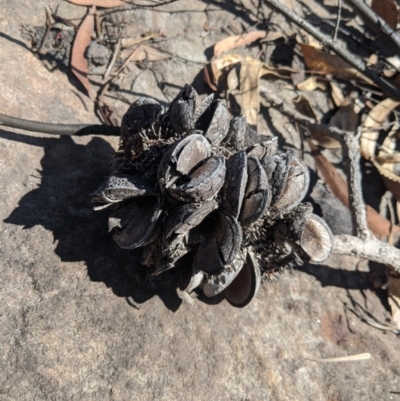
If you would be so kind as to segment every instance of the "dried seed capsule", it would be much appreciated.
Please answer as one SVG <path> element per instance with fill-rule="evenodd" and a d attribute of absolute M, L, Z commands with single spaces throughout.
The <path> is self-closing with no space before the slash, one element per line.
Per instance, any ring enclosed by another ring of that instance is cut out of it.
<path fill-rule="evenodd" d="M 262 144 L 256 144 L 250 147 L 246 150 L 248 157 L 254 157 L 261 161 L 263 159 L 266 157 L 270 157 L 275 155 L 277 150 L 278 141 L 278 137 L 274 137 L 270 139 L 261 143 Z"/>
<path fill-rule="evenodd" d="M 155 263 L 155 268 L 152 274 L 157 275 L 171 268 L 175 267 L 176 262 L 186 255 L 188 253 L 192 251 L 192 247 L 188 246 L 185 241 L 182 241 L 183 237 L 179 237 L 169 241 L 165 241 L 161 248 L 162 250 L 162 257 L 156 265 Z"/>
<path fill-rule="evenodd" d="M 174 208 L 165 221 L 164 230 L 164 235 L 167 240 L 174 235 L 185 235 L 188 231 L 197 226 L 203 221 L 205 217 L 218 207 L 216 200 L 211 200 L 198 204 L 185 204 Z"/>
<path fill-rule="evenodd" d="M 204 279 L 204 284 L 202 288 L 204 293 L 208 297 L 213 297 L 217 295 L 226 289 L 236 277 L 238 275 L 244 264 L 244 259 L 243 255 L 238 255 L 235 259 L 229 266 L 225 267 L 221 273 L 214 275 L 210 275 Z"/>
<path fill-rule="evenodd" d="M 252 254 L 248 251 L 246 261 L 239 273 L 229 286 L 224 290 L 224 294 L 228 302 L 235 307 L 243 307 L 250 303 L 258 291 L 260 286 L 261 276 L 259 267 L 257 262 Z"/>
<path fill-rule="evenodd" d="M 141 263 L 146 266 L 151 267 L 158 265 L 160 263 L 162 256 L 162 247 L 161 242 L 158 238 L 157 240 L 146 245 L 143 248 L 141 260 Z"/>
<path fill-rule="evenodd" d="M 152 196 L 156 195 L 155 186 L 141 176 L 137 175 L 130 175 L 120 174 L 110 176 L 92 195 L 92 203 L 113 203 L 120 202 L 124 200 L 141 196 Z"/>
<path fill-rule="evenodd" d="M 197 93 L 193 87 L 187 84 L 184 87 L 170 105 L 169 114 L 170 121 L 174 129 L 179 133 L 184 133 L 188 131 L 193 129 L 195 125 L 195 114 L 197 97 Z"/>
<path fill-rule="evenodd" d="M 277 158 L 274 157 L 271 159 L 267 157 L 264 159 L 267 163 L 267 174 L 268 178 L 271 173 L 271 169 L 275 163 L 275 168 L 269 180 L 269 185 L 272 191 L 272 195 L 271 206 L 275 204 L 281 196 L 286 184 L 287 179 L 289 172 L 289 166 L 291 161 L 294 156 L 291 152 L 279 155 Z"/>
<path fill-rule="evenodd" d="M 224 267 L 232 263 L 239 251 L 242 240 L 242 231 L 236 219 L 229 214 L 219 210 L 217 210 L 206 218 L 198 229 L 199 233 L 198 237 L 200 242 L 198 249 L 195 256 L 195 262 L 198 268 L 208 273 L 213 274 L 220 273 Z"/>
<path fill-rule="evenodd" d="M 226 171 L 225 160 L 224 156 L 211 156 L 202 163 L 194 168 L 192 173 L 187 176 L 183 176 L 175 181 L 173 184 L 167 187 L 169 194 L 179 201 L 188 202 L 201 202 L 212 198 L 219 192 L 224 182 Z"/>
<path fill-rule="evenodd" d="M 203 101 L 197 109 L 196 108 L 195 114 L 195 118 L 196 122 L 207 110 L 211 105 L 214 100 L 214 94 L 211 94 L 203 100 Z"/>
<path fill-rule="evenodd" d="M 196 128 L 203 131 L 206 138 L 208 138 L 213 145 L 219 145 L 222 140 L 224 139 L 227 134 L 229 127 L 230 118 L 226 106 L 226 102 L 221 100 L 214 100 L 211 104 L 205 111 L 198 119 L 196 123 Z"/>
<path fill-rule="evenodd" d="M 243 114 L 242 116 L 234 117 L 230 122 L 228 133 L 224 140 L 228 144 L 229 144 L 236 150 L 243 150 L 245 142 L 245 138 L 247 127 L 246 117 Z"/>
<path fill-rule="evenodd" d="M 304 228 L 300 238 L 300 244 L 302 248 L 311 259 L 311 262 L 316 263 L 322 263 L 330 256 L 333 246 L 333 239 L 331 231 L 325 221 L 315 214 L 308 215 L 308 217 Z"/>
<path fill-rule="evenodd" d="M 152 241 L 156 235 L 157 231 L 157 223 L 162 212 L 159 198 L 139 198 L 124 208 L 110 215 L 110 219 L 112 219 L 113 223 L 111 228 L 117 228 L 118 231 L 114 234 L 113 238 L 122 249 L 133 249 L 144 245 Z"/>
<path fill-rule="evenodd" d="M 226 163 L 226 175 L 224 184 L 221 191 L 222 205 L 237 219 L 241 209 L 248 178 L 247 167 L 247 157 L 245 151 L 240 151 L 230 157 Z"/>
<path fill-rule="evenodd" d="M 270 216 L 284 215 L 294 208 L 302 201 L 306 194 L 309 186 L 309 173 L 307 167 L 301 162 L 293 156 L 289 163 L 289 169 L 284 189 L 274 205 L 271 208 L 269 212 Z"/>
<path fill-rule="evenodd" d="M 243 226 L 247 226 L 255 222 L 258 218 L 262 216 L 269 206 L 271 199 L 271 193 L 268 186 L 268 182 L 266 174 L 258 159 L 252 157 L 248 157 L 247 162 L 248 178 L 243 203 L 240 214 L 239 220 Z"/>
<path fill-rule="evenodd" d="M 157 119 L 158 115 L 162 113 L 162 106 L 155 100 L 151 98 L 147 97 L 142 97 L 137 100 L 130 106 L 128 110 L 122 118 L 121 129 L 122 136 L 127 135 L 131 135 L 140 132 L 144 128 L 152 123 Z"/>
<path fill-rule="evenodd" d="M 203 160 L 211 155 L 211 145 L 204 136 L 196 133 L 189 135 L 173 144 L 168 148 L 161 161 L 158 168 L 158 180 L 161 190 L 165 193 L 165 188 L 171 186 L 177 179 L 183 175 L 187 175 L 191 170 Z"/>
<path fill-rule="evenodd" d="M 189 293 L 200 287 L 205 277 L 204 271 L 199 270 L 193 262 L 193 253 L 188 253 L 180 259 L 177 263 L 179 285 L 180 291 L 185 291 Z"/>

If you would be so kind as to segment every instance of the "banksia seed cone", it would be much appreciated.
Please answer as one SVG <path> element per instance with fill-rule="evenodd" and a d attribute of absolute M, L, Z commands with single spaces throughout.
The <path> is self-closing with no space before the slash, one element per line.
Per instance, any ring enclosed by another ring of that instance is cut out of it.
<path fill-rule="evenodd" d="M 321 263 L 330 255 L 332 247 L 332 235 L 326 223 L 312 212 L 311 205 L 301 202 L 308 190 L 309 178 L 307 167 L 291 152 L 278 152 L 276 137 L 244 149 L 244 139 L 248 129 L 244 116 L 230 119 L 224 101 L 214 99 L 212 94 L 197 106 L 197 92 L 187 84 L 164 113 L 161 106 L 153 99 L 141 98 L 130 106 L 122 121 L 120 148 L 114 161 L 112 174 L 93 195 L 92 201 L 96 203 L 115 204 L 109 219 L 109 230 L 114 232 L 113 238 L 122 249 L 142 248 L 142 263 L 150 267 L 154 275 L 174 267 L 179 269 L 180 289 L 190 292 L 200 286 L 208 298 L 223 292 L 232 305 L 242 307 L 249 303 L 258 290 L 261 277 L 272 279 L 274 274 L 295 263 L 313 262 Z"/>

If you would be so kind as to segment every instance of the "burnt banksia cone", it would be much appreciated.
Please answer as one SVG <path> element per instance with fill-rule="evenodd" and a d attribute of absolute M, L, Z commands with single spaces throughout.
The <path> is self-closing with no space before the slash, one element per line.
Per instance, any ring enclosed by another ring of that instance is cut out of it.
<path fill-rule="evenodd" d="M 200 287 L 208 298 L 223 292 L 232 305 L 242 307 L 249 303 L 258 290 L 261 278 L 272 279 L 276 273 L 296 263 L 312 262 L 320 263 L 329 257 L 332 247 L 332 234 L 324 221 L 312 213 L 311 204 L 301 203 L 308 189 L 309 181 L 308 169 L 292 152 L 278 152 L 276 138 L 245 148 L 244 141 L 248 129 L 244 116 L 230 119 L 224 100 L 214 100 L 213 94 L 198 104 L 196 91 L 187 84 L 172 102 L 166 114 L 156 101 L 150 98 L 141 98 L 132 104 L 122 120 L 120 146 L 113 164 L 112 174 L 93 195 L 92 202 L 112 205 L 113 211 L 109 218 L 109 229 L 118 245 L 125 249 L 142 248 L 142 263 L 150 268 L 154 275 L 174 267 L 178 269 L 181 290 L 190 292 Z"/>

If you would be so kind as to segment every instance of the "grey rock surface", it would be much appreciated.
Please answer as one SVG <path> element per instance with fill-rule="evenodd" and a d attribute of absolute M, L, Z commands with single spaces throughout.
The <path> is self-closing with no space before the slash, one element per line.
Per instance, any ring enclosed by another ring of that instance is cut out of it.
<path fill-rule="evenodd" d="M 326 266 L 307 266 L 285 273 L 277 283 L 263 285 L 254 301 L 244 309 L 235 309 L 221 297 L 211 303 L 204 298 L 182 299 L 178 296 L 175 272 L 168 272 L 149 282 L 134 253 L 119 249 L 107 232 L 107 211 L 93 212 L 89 199 L 106 175 L 118 140 L 101 137 L 70 138 L 22 132 L 1 127 L 0 134 L 0 401 L 67 400 L 159 400 L 347 400 L 391 400 L 400 389 L 400 367 L 399 340 L 391 333 L 384 333 L 364 324 L 353 315 L 344 313 L 344 303 L 349 304 L 349 293 L 383 322 L 387 316 L 386 306 L 368 284 L 365 263 L 356 271 L 357 260 L 349 258 L 331 258 Z M 92 111 L 86 111 L 72 89 L 73 78 L 60 71 L 50 72 L 24 47 L 19 28 L 26 23 L 39 23 L 44 17 L 44 5 L 55 5 L 47 1 L 24 2 L 23 9 L 10 0 L 0 0 L 0 112 L 31 119 L 54 122 L 97 122 Z M 171 4 L 171 10 L 192 10 L 186 13 L 166 15 L 143 10 L 136 15 L 145 29 L 161 27 L 171 32 L 171 50 L 190 58 L 205 61 L 202 40 L 198 33 L 206 20 L 204 12 L 207 2 L 187 1 Z M 171 60 L 156 66 L 173 88 L 192 81 L 199 70 Z M 143 93 L 162 96 L 147 69 L 134 84 L 133 96 Z M 338 364 L 317 362 L 307 359 L 350 355 L 371 352 L 371 360 Z M 59 12 L 71 17 L 81 17 L 85 10 L 62 1 Z M 235 23 L 235 14 L 223 9 L 215 14 Z M 211 34 L 204 41 L 209 45 L 220 38 Z M 122 116 L 127 106 L 120 105 L 118 111 Z M 187 32 L 175 27 L 178 20 Z"/>

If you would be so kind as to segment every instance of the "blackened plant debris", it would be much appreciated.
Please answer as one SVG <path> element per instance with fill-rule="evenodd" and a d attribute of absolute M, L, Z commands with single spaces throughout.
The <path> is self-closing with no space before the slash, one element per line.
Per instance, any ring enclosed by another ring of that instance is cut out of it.
<path fill-rule="evenodd" d="M 243 144 L 248 127 L 243 116 L 230 119 L 225 103 L 210 96 L 199 105 L 196 91 L 186 84 L 165 113 L 157 102 L 150 98 L 141 98 L 132 104 L 122 119 L 120 146 L 112 166 L 112 174 L 93 195 L 92 201 L 113 208 L 109 221 L 109 230 L 113 232 L 113 238 L 122 249 L 142 248 L 142 263 L 148 266 L 153 274 L 159 274 L 171 268 L 179 268 L 180 290 L 191 292 L 200 286 L 208 298 L 223 292 L 232 305 L 242 307 L 248 304 L 257 292 L 262 277 L 270 281 L 277 273 L 294 264 L 309 262 L 321 263 L 330 256 L 332 248 L 332 234 L 325 222 L 313 214 L 311 205 L 302 202 L 309 185 L 308 170 L 292 151 L 278 152 L 276 137 L 245 149 Z"/>

